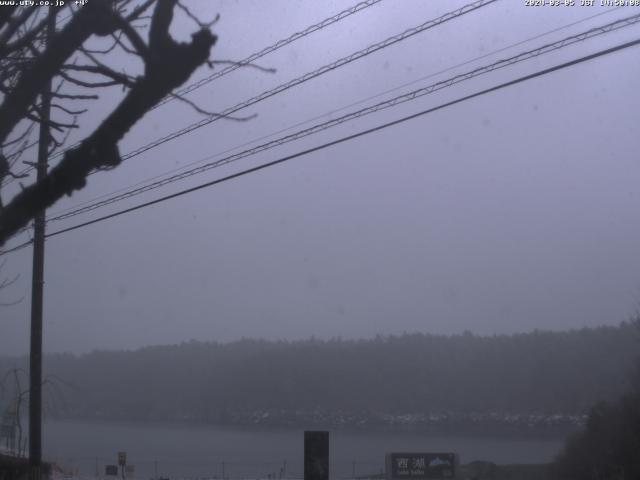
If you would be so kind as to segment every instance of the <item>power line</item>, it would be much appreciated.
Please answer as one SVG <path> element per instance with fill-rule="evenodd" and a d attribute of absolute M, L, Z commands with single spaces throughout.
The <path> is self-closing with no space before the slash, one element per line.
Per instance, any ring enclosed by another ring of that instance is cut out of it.
<path fill-rule="evenodd" d="M 523 76 L 457 99 L 387 123 L 313 147 L 249 169 L 184 190 L 95 219 L 47 234 L 46 238 L 52 237 L 65 233 L 150 206 L 243 176 L 312 153 L 409 121 L 466 101 L 527 81 L 573 66 L 638 45 L 640 42 L 640 38 L 635 40 L 612 47 L 551 67 Z M 10 249 L 0 252 L 0 256 L 22 249 L 31 244 L 31 240 Z"/>
<path fill-rule="evenodd" d="M 123 155 L 122 159 L 125 160 L 142 153 L 148 150 L 210 123 L 216 120 L 291 88 L 375 52 L 404 40 L 424 31 L 493 3 L 498 0 L 477 0 L 434 19 L 425 22 L 415 27 L 410 28 L 399 34 L 395 35 L 322 67 L 270 90 L 228 109 L 217 115 L 196 123 L 146 145 L 130 153 Z M 26 227 L 17 232 L 25 231 Z"/>
<path fill-rule="evenodd" d="M 474 11 L 497 1 L 498 0 L 476 0 L 476 1 L 421 24 L 349 55 L 303 75 L 237 104 L 224 110 L 220 113 L 206 118 L 164 136 L 123 155 L 122 160 L 127 160 L 209 124 L 229 116 L 237 112 L 290 89 L 348 64 L 413 36 L 417 34 Z M 75 145 L 50 156 L 52 159 L 64 154 Z M 89 175 L 95 174 L 98 170 L 94 170 Z"/>
<path fill-rule="evenodd" d="M 129 159 L 169 141 L 235 113 L 242 109 L 252 106 L 264 100 L 343 66 L 354 61 L 397 43 L 417 34 L 490 4 L 498 0 L 476 0 L 476 1 L 412 28 L 351 54 L 287 82 L 228 108 L 218 114 L 201 120 L 140 147 L 122 156 L 123 161 Z M 60 156 L 65 151 L 62 151 L 52 157 Z"/>
<path fill-rule="evenodd" d="M 3 256 L 20 250 L 29 246 L 33 244 L 33 240 L 29 240 L 9 249 L 1 250 L 0 251 L 0 256 Z"/>
<path fill-rule="evenodd" d="M 286 162 L 290 160 L 334 146 L 409 121 L 466 101 L 561 70 L 576 65 L 635 46 L 640 45 L 640 38 L 609 48 L 520 77 L 457 99 L 387 123 L 313 147 L 249 169 L 184 190 L 86 222 L 47 234 L 47 238 L 55 236 L 93 224 L 153 205 L 184 195 L 273 166 Z"/>
<path fill-rule="evenodd" d="M 623 7 L 617 7 L 589 16 L 517 42 L 446 68 L 371 96 L 365 98 L 339 108 L 330 112 L 305 120 L 271 133 L 262 136 L 209 156 L 197 161 L 191 162 L 186 165 L 143 180 L 137 183 L 94 198 L 60 210 L 54 213 L 53 216 L 57 216 L 70 211 L 75 210 L 82 206 L 92 204 L 101 199 L 129 189 L 172 173 L 182 170 L 187 167 L 201 163 L 206 160 L 222 155 L 292 129 L 312 122 L 374 99 L 393 92 L 397 91 L 425 80 L 461 67 L 521 45 L 576 25 L 600 16 L 614 12 Z"/>
<path fill-rule="evenodd" d="M 177 91 L 177 95 L 183 95 L 191 92 L 225 75 L 230 73 L 243 66 L 250 64 L 256 60 L 306 36 L 320 30 L 378 3 L 383 0 L 367 0 L 357 4 L 350 8 L 342 11 L 315 24 L 310 26 L 305 29 L 277 42 L 254 53 L 234 64 L 228 66 L 219 71 L 214 73 L 207 77 L 191 84 Z M 168 96 L 152 108 L 156 108 L 174 99 L 174 97 Z"/>
<path fill-rule="evenodd" d="M 86 206 L 73 209 L 50 218 L 50 221 L 60 221 L 161 187 L 174 182 L 241 159 L 302 138 L 341 124 L 418 98 L 471 79 L 532 58 L 564 48 L 570 45 L 632 25 L 640 22 L 640 13 L 626 18 L 567 37 L 563 39 L 475 69 L 435 83 L 390 99 L 299 131 L 223 158 L 152 183 Z"/>
<path fill-rule="evenodd" d="M 191 84 L 175 92 L 177 95 L 183 95 L 198 89 L 198 88 L 253 62 L 258 59 L 315 32 L 323 29 L 352 15 L 383 1 L 381 0 L 366 0 L 351 7 L 293 34 L 288 37 L 258 51 L 241 60 L 222 69 L 205 78 Z M 69 147 L 51 156 L 51 158 L 55 158 L 78 146 L 82 142 L 77 142 Z M 168 95 L 151 109 L 152 110 L 176 98 Z M 18 175 L 23 175 L 31 171 L 34 167 L 28 167 L 21 171 Z M 62 20 L 69 19 L 71 15 Z"/>
<path fill-rule="evenodd" d="M 165 143 L 237 112 L 308 81 L 397 43 L 439 25 L 493 3 L 498 0 L 476 0 L 476 1 L 445 14 L 435 19 L 429 20 L 417 26 L 372 45 L 296 78 L 224 110 L 218 114 L 201 120 L 138 148 L 122 156 L 124 161 Z"/>
<path fill-rule="evenodd" d="M 349 55 L 285 83 L 226 109 L 219 114 L 201 120 L 149 143 L 123 155 L 122 160 L 127 160 L 158 146 L 228 116 L 257 103 L 324 74 L 411 37 L 417 34 L 488 5 L 498 0 L 476 0 L 476 1 L 421 24 Z M 53 156 L 64 154 L 65 150 Z M 98 172 L 93 170 L 89 175 Z"/>

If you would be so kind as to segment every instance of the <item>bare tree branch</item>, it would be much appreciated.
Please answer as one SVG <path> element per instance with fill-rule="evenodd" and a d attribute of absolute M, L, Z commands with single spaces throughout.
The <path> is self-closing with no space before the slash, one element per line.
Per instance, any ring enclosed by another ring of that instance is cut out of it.
<path fill-rule="evenodd" d="M 177 4 L 180 9 L 185 12 L 188 17 L 192 20 L 201 28 L 209 28 L 216 24 L 220 20 L 220 16 L 218 13 L 214 19 L 208 22 L 203 22 L 188 9 L 182 2 L 178 1 Z"/>
<path fill-rule="evenodd" d="M 1 9 L 0 10 L 0 29 L 4 28 L 7 23 L 8 23 L 10 19 L 17 7 L 16 5 L 8 5 Z"/>
<path fill-rule="evenodd" d="M 247 67 L 254 68 L 261 71 L 265 73 L 275 73 L 277 70 L 274 68 L 263 67 L 259 65 L 253 63 L 241 62 L 230 60 L 212 60 L 207 62 L 211 66 L 217 64 L 236 65 L 240 67 Z"/>
<path fill-rule="evenodd" d="M 15 283 L 19 279 L 20 275 L 18 274 L 11 278 L 7 277 L 0 280 L 0 291 L 5 289 L 9 287 Z M 21 302 L 25 298 L 23 297 L 16 300 L 6 301 L 4 300 L 0 301 L 0 306 L 5 306 L 3 307 L 15 305 Z M 1 273 L 6 264 L 6 260 L 0 263 L 0 271 Z"/>
<path fill-rule="evenodd" d="M 208 117 L 216 117 L 223 118 L 229 120 L 243 122 L 256 118 L 258 114 L 255 114 L 243 117 L 236 117 L 228 115 L 223 115 L 218 113 L 205 110 L 200 107 L 194 102 L 179 94 L 171 92 L 169 95 L 174 98 L 187 104 L 195 110 L 195 111 Z"/>
<path fill-rule="evenodd" d="M 62 70 L 57 74 L 69 82 L 75 85 L 86 88 L 93 88 L 108 87 L 118 85 L 122 83 L 114 80 L 102 82 L 94 82 L 81 80 L 72 76 Z"/>
<path fill-rule="evenodd" d="M 0 34 L 0 54 L 7 48 L 9 41 L 22 25 L 27 21 L 29 17 L 38 10 L 30 8 L 25 8 L 15 17 L 9 17 L 6 28 Z"/>
<path fill-rule="evenodd" d="M 126 22 L 131 22 L 137 19 L 141 18 L 142 14 L 146 12 L 156 0 L 147 0 L 137 7 L 127 16 L 125 18 Z"/>
<path fill-rule="evenodd" d="M 117 72 L 102 64 L 96 65 L 73 65 L 65 64 L 62 69 L 99 74 L 111 78 L 113 82 L 105 82 L 111 85 L 121 84 L 130 88 L 134 86 L 135 82 L 134 78 L 128 75 Z M 91 85 L 91 88 L 95 87 L 97 83 L 89 82 L 84 82 L 83 86 Z M 109 86 L 107 85 L 98 83 L 98 86 Z M 70 81 L 68 78 L 63 75 L 64 78 Z"/>
<path fill-rule="evenodd" d="M 58 109 L 70 115 L 79 115 L 87 112 L 88 110 L 89 109 L 75 110 L 71 110 L 58 104 L 54 103 L 50 107 L 53 108 Z"/>
<path fill-rule="evenodd" d="M 53 92 L 52 97 L 61 99 L 76 100 L 94 100 L 99 98 L 99 95 L 93 94 L 88 95 L 84 94 L 66 94 L 54 93 Z"/>
<path fill-rule="evenodd" d="M 134 48 L 134 50 L 129 49 L 121 40 L 120 37 L 114 37 L 120 46 L 129 53 L 137 54 L 146 60 L 148 53 L 148 48 L 141 36 L 138 33 L 132 26 L 132 25 L 123 19 L 120 19 L 119 23 L 119 27 L 130 42 Z"/>
<path fill-rule="evenodd" d="M 24 118 L 29 106 L 34 103 L 36 97 L 50 78 L 52 73 L 58 72 L 66 59 L 75 51 L 93 34 L 101 35 L 108 34 L 114 27 L 113 23 L 114 14 L 108 0 L 92 0 L 76 13 L 63 30 L 54 35 L 46 49 L 34 63 L 27 68 L 21 76 L 18 84 L 4 100 L 0 108 L 0 142 L 3 142 L 20 119 Z"/>
<path fill-rule="evenodd" d="M 47 19 L 45 18 L 40 21 L 38 25 L 32 29 L 31 29 L 23 36 L 19 38 L 14 42 L 5 44 L 4 47 L 0 47 L 0 55 L 6 54 L 6 53 L 18 50 L 26 46 L 35 40 L 37 36 L 41 34 L 45 27 L 47 23 Z M 0 40 L 0 45 L 2 45 L 2 40 Z"/>
<path fill-rule="evenodd" d="M 118 149 L 117 144 L 130 129 L 158 102 L 186 81 L 197 68 L 207 62 L 211 50 L 217 39 L 206 27 L 192 34 L 192 40 L 187 43 L 178 43 L 168 34 L 177 0 L 164 0 L 156 3 L 149 31 L 149 43 L 143 47 L 133 44 L 137 51 L 143 51 L 144 75 L 136 79 L 128 93 L 111 114 L 102 122 L 98 128 L 77 147 L 67 151 L 60 162 L 40 181 L 18 193 L 0 213 L 0 246 L 28 222 L 34 215 L 50 206 L 60 198 L 84 187 L 87 175 L 93 170 L 116 167 L 122 161 Z M 87 13 L 89 5 L 99 5 L 104 10 L 104 1 L 93 0 L 79 11 L 63 31 L 56 35 L 48 48 L 29 70 L 29 81 L 22 81 L 19 95 L 13 92 L 0 108 L 0 140 L 4 139 L 12 127 L 9 121 L 2 122 L 8 100 L 12 97 L 12 105 L 20 111 L 23 118 L 38 91 L 36 87 L 42 83 L 33 78 L 33 71 L 46 72 L 42 64 L 47 59 L 48 65 L 58 72 L 72 52 L 80 48 L 77 38 L 66 40 L 73 43 L 73 49 L 67 45 L 63 53 L 51 51 L 55 41 L 70 30 L 86 40 L 91 33 L 111 35 L 113 24 L 122 29 L 126 23 L 118 13 L 112 11 L 107 14 L 108 22 L 103 20 L 100 28 L 79 25 L 78 18 Z M 141 37 L 131 34 L 132 29 L 124 33 L 130 41 L 137 42 Z M 92 15 L 98 12 L 97 6 Z M 96 20 L 92 17 L 87 20 Z"/>

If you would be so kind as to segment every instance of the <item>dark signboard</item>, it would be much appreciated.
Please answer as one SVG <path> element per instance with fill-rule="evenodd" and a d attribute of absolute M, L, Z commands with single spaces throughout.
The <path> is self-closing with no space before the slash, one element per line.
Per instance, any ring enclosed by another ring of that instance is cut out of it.
<path fill-rule="evenodd" d="M 390 480 L 406 479 L 410 480 L 431 479 L 446 479 L 455 477 L 456 455 L 453 453 L 392 453 L 387 455 L 386 461 L 387 477 Z"/>
<path fill-rule="evenodd" d="M 105 468 L 105 475 L 108 476 L 117 476 L 118 474 L 118 466 L 116 465 L 106 465 Z"/>
<path fill-rule="evenodd" d="M 329 431 L 304 431 L 304 480 L 328 480 L 329 476 Z"/>

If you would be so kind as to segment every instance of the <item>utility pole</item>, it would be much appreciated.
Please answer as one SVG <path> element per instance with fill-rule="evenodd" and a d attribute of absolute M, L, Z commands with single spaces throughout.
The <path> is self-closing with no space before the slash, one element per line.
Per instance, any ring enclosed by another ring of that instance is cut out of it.
<path fill-rule="evenodd" d="M 29 425 L 29 474 L 30 480 L 41 480 L 42 476 L 41 468 L 42 458 L 42 334 L 44 266 L 45 214 L 44 210 L 35 216 L 34 229 L 31 313 L 30 353 Z M 37 181 L 43 179 L 47 173 L 48 152 L 50 141 L 49 123 L 50 118 L 52 81 L 48 80 L 40 96 L 41 101 L 37 169 Z M 45 45 L 50 44 L 50 39 L 55 33 L 55 23 L 56 19 L 55 6 L 49 6 Z"/>

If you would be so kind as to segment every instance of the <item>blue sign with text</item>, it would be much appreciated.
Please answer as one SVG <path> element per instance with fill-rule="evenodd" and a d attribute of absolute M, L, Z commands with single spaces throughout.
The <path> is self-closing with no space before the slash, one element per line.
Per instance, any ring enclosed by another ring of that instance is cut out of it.
<path fill-rule="evenodd" d="M 446 479 L 455 477 L 456 454 L 452 453 L 392 453 L 387 455 L 386 462 L 388 480 L 396 480 L 409 479 L 413 480 L 432 479 Z"/>

